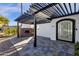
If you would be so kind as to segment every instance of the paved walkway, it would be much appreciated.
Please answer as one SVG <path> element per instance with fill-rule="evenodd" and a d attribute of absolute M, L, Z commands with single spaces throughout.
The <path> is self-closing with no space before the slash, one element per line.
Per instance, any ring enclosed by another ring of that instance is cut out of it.
<path fill-rule="evenodd" d="M 0 55 L 3 55 L 1 56 L 6 55 L 11 55 L 11 54 L 15 55 L 19 55 L 18 54 L 17 52 L 16 54 L 14 52 L 18 51 L 14 48 L 16 47 L 12 47 L 13 45 L 11 41 L 10 40 L 15 37 L 8 37 L 6 38 L 0 38 Z M 13 53 L 14 53 L 14 54 L 13 54 Z"/>
<path fill-rule="evenodd" d="M 33 37 L 18 38 L 15 37 L 8 40 L 8 43 L 6 40 L 6 44 L 4 41 L 4 44 L 0 43 L 1 44 L 0 47 L 0 51 L 1 51 L 0 55 L 5 55 L 18 56 L 73 56 L 74 54 L 74 45 L 75 44 L 61 41 L 54 41 L 49 39 L 49 38 L 38 36 L 37 43 L 37 47 L 35 47 L 37 48 L 33 47 Z M 6 47 L 7 46 L 9 47 Z M 7 51 L 8 50 L 10 51 Z M 3 52 L 5 53 L 2 53 Z"/>
<path fill-rule="evenodd" d="M 38 36 L 37 45 L 39 47 L 34 48 L 33 45 L 33 41 L 31 41 L 27 46 L 26 44 L 25 48 L 20 51 L 20 55 L 29 55 L 33 56 L 31 55 L 38 56 L 42 56 L 40 55 L 45 56 L 69 56 L 67 55 L 71 56 L 74 55 L 74 44 L 66 42 L 60 41 L 55 41 L 48 39 L 50 38 L 42 37 Z M 25 53 L 25 51 L 26 51 L 26 52 Z"/>

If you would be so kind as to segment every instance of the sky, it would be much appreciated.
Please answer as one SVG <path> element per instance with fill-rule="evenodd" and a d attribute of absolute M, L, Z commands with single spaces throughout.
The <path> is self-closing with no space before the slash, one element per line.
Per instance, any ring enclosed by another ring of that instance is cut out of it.
<path fill-rule="evenodd" d="M 19 3 L 0 3 L 0 15 L 5 17 L 9 19 L 10 21 L 9 25 L 12 26 L 16 25 L 16 23 L 15 19 L 20 15 L 21 15 L 21 4 Z M 29 9 L 30 4 L 28 3 L 24 3 L 22 4 L 23 6 L 23 12 L 24 12 Z"/>

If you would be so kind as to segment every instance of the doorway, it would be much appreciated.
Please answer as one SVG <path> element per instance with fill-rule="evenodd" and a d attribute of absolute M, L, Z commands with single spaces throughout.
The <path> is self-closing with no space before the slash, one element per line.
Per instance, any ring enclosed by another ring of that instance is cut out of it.
<path fill-rule="evenodd" d="M 75 20 L 71 19 L 64 19 L 57 21 L 56 26 L 56 39 L 59 40 L 70 42 L 74 43 L 75 41 Z"/>

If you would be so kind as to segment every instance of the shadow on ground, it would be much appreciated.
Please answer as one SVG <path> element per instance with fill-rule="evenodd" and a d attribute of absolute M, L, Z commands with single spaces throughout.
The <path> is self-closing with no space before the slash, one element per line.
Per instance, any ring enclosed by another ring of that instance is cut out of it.
<path fill-rule="evenodd" d="M 58 41 L 50 40 L 50 38 L 42 37 L 43 36 L 38 36 L 37 39 L 37 47 L 35 47 L 37 48 L 33 47 L 33 41 L 34 41 L 33 37 L 26 37 L 20 38 L 14 37 L 5 41 L 1 42 L 0 45 L 0 55 L 4 56 L 2 55 L 11 56 L 73 56 L 74 54 L 74 45 L 75 44 L 61 41 Z"/>

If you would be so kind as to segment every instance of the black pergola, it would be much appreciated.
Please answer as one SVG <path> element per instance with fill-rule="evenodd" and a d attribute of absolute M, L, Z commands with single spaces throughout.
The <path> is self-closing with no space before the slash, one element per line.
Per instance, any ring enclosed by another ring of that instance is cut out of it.
<path fill-rule="evenodd" d="M 28 23 L 26 17 L 26 15 L 27 13 L 33 15 L 34 17 L 35 18 L 31 20 L 31 24 L 34 24 L 35 25 L 34 30 L 35 28 L 34 41 L 34 47 L 36 47 L 37 46 L 36 41 L 37 41 L 36 28 L 36 24 L 38 23 L 39 24 L 43 23 L 47 23 L 51 22 L 51 20 L 56 18 L 68 16 L 76 14 L 79 14 L 79 4 L 75 3 L 33 3 L 35 4 L 31 4 L 29 10 L 27 10 L 27 12 L 19 17 L 16 21 L 20 21 L 21 19 L 21 22 L 25 23 Z M 24 15 L 24 16 L 23 17 L 23 15 Z M 23 19 L 24 19 L 24 20 L 23 21 Z M 30 19 L 29 18 L 29 20 L 30 20 Z M 26 21 L 27 22 L 25 22 L 25 21 Z"/>
<path fill-rule="evenodd" d="M 27 12 L 31 13 L 32 14 L 39 14 L 39 12 L 41 12 L 46 15 L 50 17 L 51 18 L 48 18 L 46 19 L 51 20 L 55 18 L 63 17 L 76 14 L 79 14 L 79 4 L 77 3 L 34 3 L 36 4 L 32 4 L 30 7 L 30 8 Z"/>

